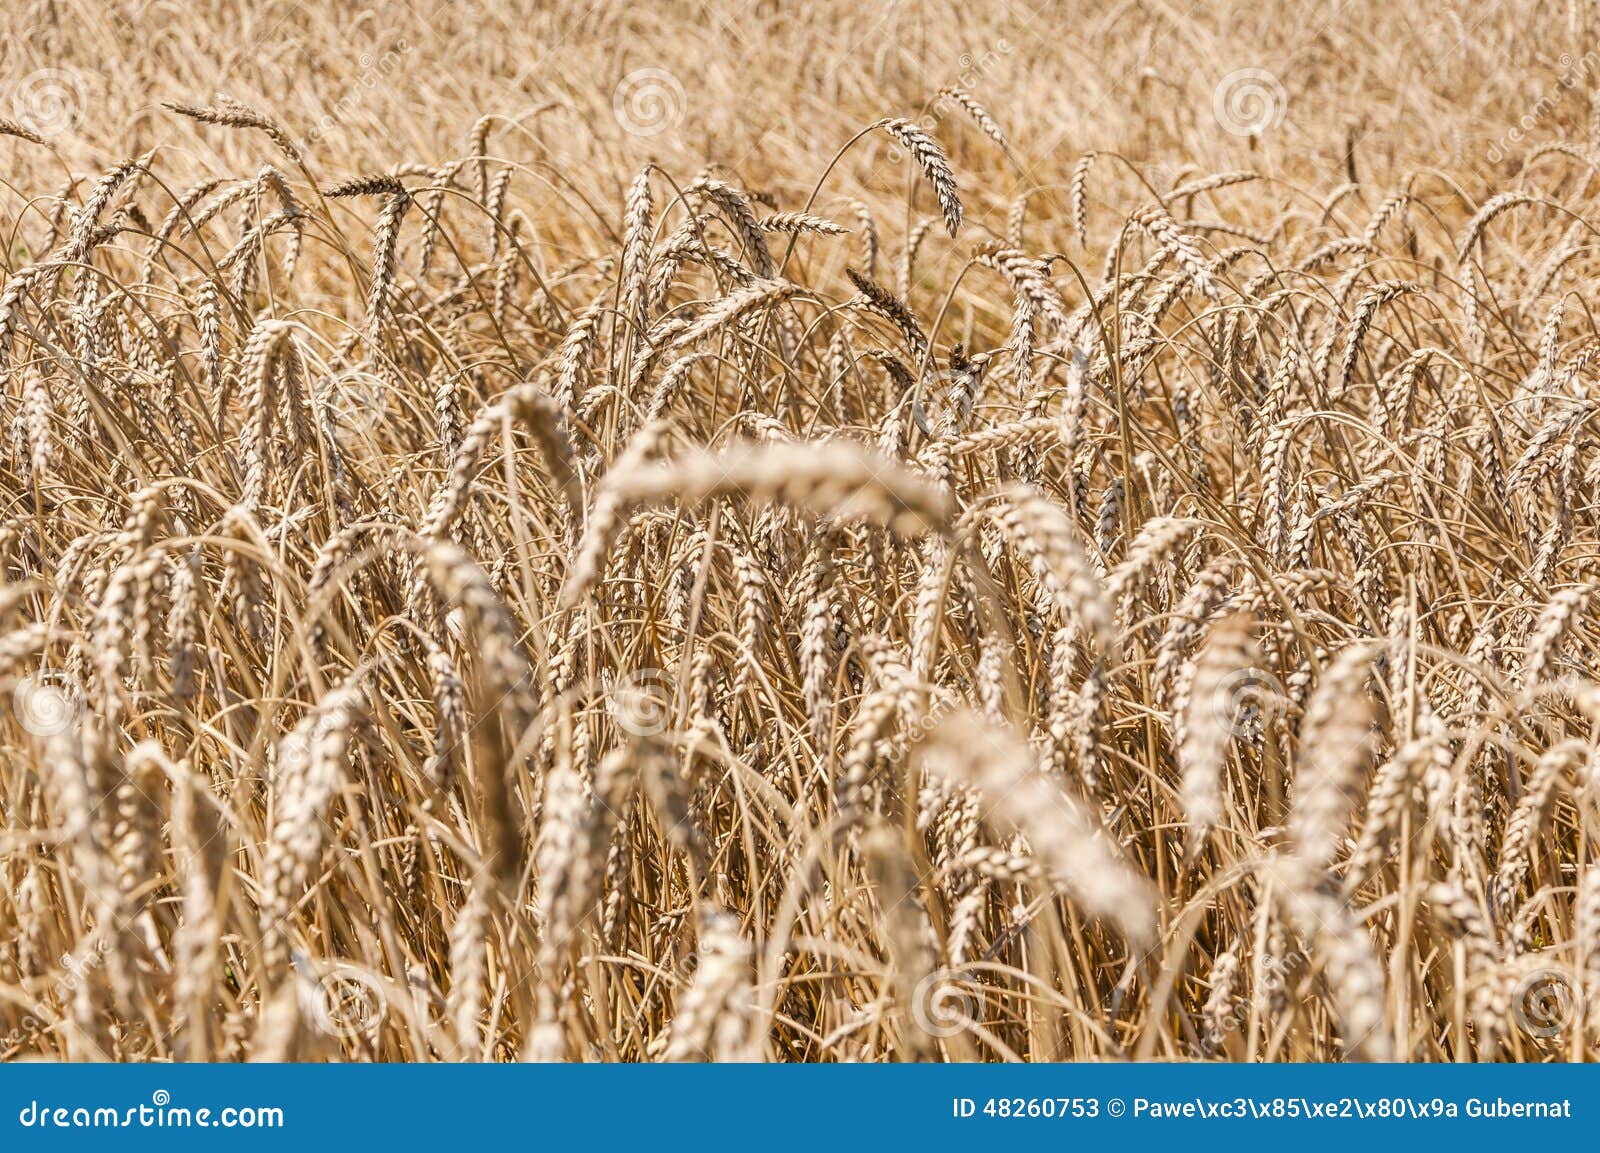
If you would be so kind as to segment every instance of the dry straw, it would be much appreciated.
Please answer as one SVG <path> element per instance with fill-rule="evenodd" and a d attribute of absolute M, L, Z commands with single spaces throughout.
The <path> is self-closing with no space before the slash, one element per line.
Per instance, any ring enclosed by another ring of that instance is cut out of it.
<path fill-rule="evenodd" d="M 1503 162 L 1438 154 L 1452 95 L 1403 60 L 1383 91 L 1440 113 L 1424 125 L 1378 117 L 1328 172 L 1305 142 L 1372 104 L 1370 48 L 1404 21 L 1380 5 L 1332 21 L 1326 62 L 1283 77 L 1291 119 L 1236 139 L 1210 121 L 1210 100 L 1157 83 L 1081 125 L 1039 108 L 1112 72 L 1194 79 L 1134 10 L 1083 25 L 1069 76 L 1046 43 L 981 55 L 944 92 L 882 92 L 907 44 L 851 6 L 820 4 L 805 25 L 761 24 L 728 104 L 698 79 L 673 125 L 622 124 L 605 83 L 531 110 L 464 107 L 485 54 L 473 37 L 419 37 L 399 71 L 352 94 L 330 16 L 309 4 L 285 18 L 294 83 L 270 53 L 222 78 L 197 54 L 185 102 L 142 124 L 20 100 L 0 125 L 6 258 L 0 286 L 0 738 L 0 1060 L 1097 1060 L 1594 1059 L 1594 1021 L 1535 1022 L 1523 993 L 1555 973 L 1592 1004 L 1600 962 L 1600 884 L 1594 872 L 1596 449 L 1592 156 L 1549 118 L 1549 144 Z M 128 88 L 129 33 L 85 21 L 16 42 L 20 64 Z M 951 60 L 1007 34 L 980 6 L 918 25 L 928 58 Z M 1494 26 L 1509 59 L 1549 59 L 1551 21 L 1521 0 Z M 316 992 L 340 973 L 383 992 L 373 1020 L 331 1023 Z M 1512 71 L 1474 73 L 1477 118 L 1510 124 L 1526 110 Z M 1220 7 L 1201 40 L 1295 49 Z M 564 44 L 576 71 L 604 75 L 604 11 Z M 185 44 L 217 39 L 204 5 L 163 13 Z M 818 52 L 860 42 L 864 62 L 817 87 Z M 492 57 L 527 58 L 539 28 L 510 21 Z M 274 100 L 206 96 L 218 82 Z"/>

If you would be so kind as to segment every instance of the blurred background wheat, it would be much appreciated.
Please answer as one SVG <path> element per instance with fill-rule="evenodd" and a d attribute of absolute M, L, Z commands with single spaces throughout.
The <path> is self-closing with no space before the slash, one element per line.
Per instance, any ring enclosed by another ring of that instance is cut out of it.
<path fill-rule="evenodd" d="M 1195 4 L 431 4 L 21 0 L 0 13 L 0 396 L 0 1057 L 141 1060 L 548 1060 L 1587 1059 L 1600 1039 L 1600 873 L 1596 873 L 1600 440 L 1595 439 L 1597 27 L 1590 5 Z"/>

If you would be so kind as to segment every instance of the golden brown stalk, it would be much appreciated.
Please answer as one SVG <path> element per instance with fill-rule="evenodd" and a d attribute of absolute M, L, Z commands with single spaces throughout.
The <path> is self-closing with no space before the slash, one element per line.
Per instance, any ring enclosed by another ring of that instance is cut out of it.
<path fill-rule="evenodd" d="M 1373 750 L 1377 709 L 1370 674 L 1375 653 L 1371 646 L 1356 643 L 1345 647 L 1328 667 L 1309 702 L 1300 730 L 1295 765 L 1296 784 L 1289 824 L 1299 860 L 1314 868 L 1324 868 L 1331 863 L 1344 839 Z"/>
<path fill-rule="evenodd" d="M 969 711 L 955 711 L 942 718 L 929 734 L 920 754 L 930 771 L 980 790 L 989 813 L 1027 834 L 1035 856 L 1047 870 L 1053 883 L 1072 896 L 1089 914 L 1114 921 L 1131 942 L 1149 943 L 1155 924 L 1155 896 L 1148 880 L 1120 861 L 1074 803 L 1040 772 L 1031 749 L 1012 732 L 987 724 Z"/>
<path fill-rule="evenodd" d="M 1303 937 L 1314 942 L 1339 1013 L 1344 1059 L 1381 1062 L 1394 1060 L 1394 1038 L 1388 1027 L 1384 1006 L 1384 975 L 1365 927 L 1354 915 L 1348 904 L 1318 888 L 1314 874 L 1296 860 L 1277 861 L 1273 876 L 1274 888 L 1289 920 Z"/>
<path fill-rule="evenodd" d="M 166 101 L 163 106 L 179 114 L 206 123 L 232 127 L 258 130 L 265 133 L 289 160 L 298 163 L 301 159 L 301 151 L 289 134 L 282 126 L 265 114 L 233 101 L 223 98 L 214 106 L 196 107 Z"/>
<path fill-rule="evenodd" d="M 1179 729 L 1179 759 L 1182 771 L 1181 794 L 1187 821 L 1187 853 L 1191 860 L 1197 856 L 1211 829 L 1221 821 L 1224 813 L 1224 787 L 1228 749 L 1251 702 L 1248 695 L 1261 662 L 1254 638 L 1256 622 L 1248 612 L 1239 612 L 1222 619 L 1212 628 L 1197 659 Z"/>
<path fill-rule="evenodd" d="M 717 498 L 743 495 L 753 501 L 792 505 L 831 521 L 865 520 L 904 535 L 950 529 L 950 495 L 892 462 L 842 441 L 823 444 L 791 444 L 741 445 L 718 454 L 694 453 L 662 466 L 640 464 L 608 474 L 600 496 L 625 509 L 675 499 L 684 507 Z M 601 523 L 591 511 L 590 524 L 579 546 L 563 597 L 566 604 L 574 604 L 597 575 L 611 542 L 609 531 L 610 515 Z"/>
<path fill-rule="evenodd" d="M 1021 484 L 1001 491 L 997 522 L 1049 586 L 1064 614 L 1078 621 L 1095 640 L 1103 653 L 1112 654 L 1116 650 L 1118 635 L 1113 608 L 1106 591 L 1092 565 L 1078 533 L 1065 511 L 1036 489 Z"/>
<path fill-rule="evenodd" d="M 673 1062 L 698 1061 L 739 1062 L 760 1058 L 759 1037 L 754 1034 L 755 997 L 751 965 L 752 947 L 741 931 L 736 917 L 707 905 L 700 910 L 698 959 L 694 974 L 682 995 L 662 1059 Z"/>
<path fill-rule="evenodd" d="M 450 928 L 449 951 L 450 980 L 446 1003 L 446 1012 L 455 1035 L 456 1044 L 465 1058 L 472 1059 L 481 1052 L 480 1019 L 482 1011 L 482 987 L 485 975 L 491 908 L 491 885 L 480 877 L 471 881 L 467 887 L 466 900 L 457 912 Z"/>
<path fill-rule="evenodd" d="M 1156 244 L 1186 271 L 1197 289 L 1208 296 L 1215 296 L 1217 291 L 1212 280 L 1210 267 L 1193 238 L 1183 232 L 1167 211 L 1158 205 L 1151 205 L 1134 217 L 1132 223 L 1147 233 Z"/>
<path fill-rule="evenodd" d="M 269 792 L 273 803 L 273 818 L 262 858 L 260 913 L 263 970 L 270 981 L 280 979 L 288 962 L 288 942 L 295 908 L 322 855 L 332 802 L 343 782 L 347 769 L 352 731 L 366 704 L 358 684 L 348 683 L 330 692 L 279 744 Z"/>
<path fill-rule="evenodd" d="M 943 212 L 947 230 L 953 239 L 957 234 L 962 220 L 962 206 L 958 197 L 954 174 L 946 157 L 932 137 L 910 121 L 898 118 L 880 120 L 874 127 L 881 127 L 908 151 L 932 187 Z"/>

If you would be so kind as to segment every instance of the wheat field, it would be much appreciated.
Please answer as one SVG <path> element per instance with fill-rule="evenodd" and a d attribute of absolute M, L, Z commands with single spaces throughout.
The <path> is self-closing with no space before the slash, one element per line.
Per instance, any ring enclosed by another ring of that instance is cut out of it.
<path fill-rule="evenodd" d="M 508 1061 L 1587 1060 L 1600 1047 L 1600 519 L 1593 289 L 1600 284 L 1600 30 L 1589 5 L 1524 1 L 1408 12 L 1388 4 L 781 4 L 430 4 L 17 0 L 0 17 L 0 1059 Z"/>

